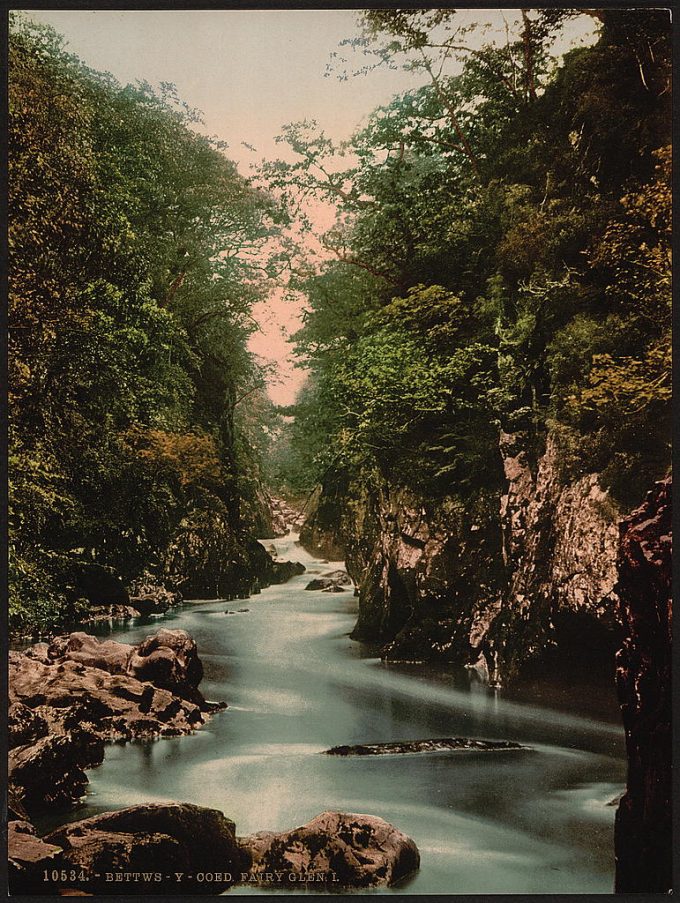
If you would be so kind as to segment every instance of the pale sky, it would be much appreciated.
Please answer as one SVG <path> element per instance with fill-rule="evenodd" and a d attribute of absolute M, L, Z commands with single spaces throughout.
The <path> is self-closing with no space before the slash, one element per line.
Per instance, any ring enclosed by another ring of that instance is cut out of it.
<path fill-rule="evenodd" d="M 227 154 L 247 176 L 250 165 L 264 158 L 282 157 L 284 149 L 273 140 L 284 124 L 305 118 L 317 120 L 328 136 L 338 141 L 349 137 L 375 107 L 388 103 L 392 96 L 419 84 L 414 75 L 400 70 L 377 69 L 365 77 L 342 80 L 324 75 L 331 52 L 352 53 L 338 43 L 359 33 L 356 10 L 165 10 L 57 10 L 25 11 L 28 17 L 51 25 L 67 39 L 69 49 L 94 69 L 111 72 L 122 84 L 144 80 L 156 86 L 162 81 L 175 83 L 180 98 L 204 113 L 206 132 L 229 142 Z M 282 301 L 277 292 L 267 301 L 253 311 L 261 329 L 251 340 L 251 349 L 261 357 L 279 362 L 280 382 L 269 387 L 274 402 L 285 404 L 292 402 L 304 373 L 293 369 L 286 334 L 298 328 L 300 308 Z M 561 49 L 591 33 L 593 20 L 583 16 L 570 25 Z M 459 10 L 461 21 L 493 21 L 496 27 L 503 27 L 500 10 Z M 257 148 L 255 153 L 243 147 L 242 141 Z M 508 19 L 517 11 L 505 10 Z"/>

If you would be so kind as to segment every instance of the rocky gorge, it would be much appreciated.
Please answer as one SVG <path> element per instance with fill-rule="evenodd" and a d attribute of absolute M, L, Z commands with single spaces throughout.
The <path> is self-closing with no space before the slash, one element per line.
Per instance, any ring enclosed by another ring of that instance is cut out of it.
<path fill-rule="evenodd" d="M 93 637 L 79 631 L 11 654 L 11 774 L 10 851 L 14 887 L 44 891 L 44 875 L 59 874 L 59 887 L 71 887 L 81 893 L 121 893 L 119 881 L 147 881 L 134 875 L 154 874 L 147 885 L 130 887 L 134 892 L 217 893 L 241 881 L 251 886 L 331 882 L 331 886 L 366 887 L 397 882 L 416 867 L 419 857 L 413 840 L 381 818 L 338 811 L 327 812 L 293 830 L 258 832 L 249 824 L 243 836 L 237 835 L 234 814 L 223 802 L 220 810 L 194 804 L 192 795 L 178 795 L 193 802 L 145 803 L 71 822 L 88 782 L 87 772 L 102 761 L 106 744 L 113 740 L 148 739 L 189 734 L 208 722 L 224 703 L 206 701 L 200 687 L 203 671 L 196 644 L 187 631 L 162 628 L 149 636 L 139 634 L 132 643 Z M 658 610 L 667 605 L 670 484 L 666 484 L 621 529 L 615 592 L 631 638 L 619 662 L 622 702 L 629 693 L 625 721 L 631 755 L 628 792 L 617 820 L 618 881 L 622 888 L 649 869 L 650 857 L 666 855 L 647 843 L 650 816 L 662 836 L 667 798 L 662 791 L 646 798 L 649 773 L 657 774 L 652 787 L 665 787 L 668 746 L 658 742 L 651 762 L 646 736 L 668 737 L 669 708 L 654 706 L 655 693 L 667 672 L 652 665 L 666 633 L 639 627 L 656 623 L 649 606 L 648 582 L 653 578 Z M 338 762 L 399 760 L 433 756 L 479 757 L 478 770 L 493 769 L 491 758 L 506 757 L 521 769 L 542 758 L 531 740 L 512 731 L 506 739 L 489 740 L 458 735 L 393 733 L 391 742 L 382 742 L 380 733 L 361 733 L 354 742 L 338 741 L 319 758 Z M 314 612 L 329 589 L 348 590 L 347 579 L 334 563 L 310 562 L 303 554 L 291 580 Z M 650 689 L 642 710 L 629 694 L 643 668 Z M 273 547 L 273 562 L 290 557 L 295 543 L 290 539 Z M 220 851 L 220 863 L 193 840 L 197 832 Z M 44 814 L 52 812 L 50 829 L 39 836 L 31 822 L 44 825 Z M 185 878 L 179 889 L 171 880 L 174 871 L 204 878 Z M 68 824 L 54 829 L 54 818 L 71 810 Z M 239 636 L 252 614 L 244 614 Z M 654 726 L 661 711 L 661 727 Z"/>
<path fill-rule="evenodd" d="M 499 490 L 480 491 L 471 498 L 445 497 L 433 500 L 375 477 L 352 480 L 340 490 L 330 486 L 312 496 L 310 512 L 300 539 L 316 551 L 343 549 L 349 573 L 359 590 L 359 611 L 354 637 L 381 643 L 383 657 L 389 661 L 446 661 L 474 668 L 496 687 L 511 683 L 529 666 L 551 660 L 557 653 L 567 658 L 578 653 L 601 660 L 612 657 L 621 631 L 615 591 L 619 509 L 594 473 L 566 482 L 561 474 L 559 446 L 549 434 L 543 452 L 535 459 L 528 453 L 526 436 L 502 433 L 499 446 L 503 472 Z"/>
<path fill-rule="evenodd" d="M 549 436 L 543 453 L 532 467 L 521 437 L 502 434 L 500 443 L 506 487 L 496 500 L 487 496 L 464 506 L 449 498 L 434 505 L 402 489 L 354 483 L 341 494 L 317 495 L 304 539 L 318 549 L 343 545 L 349 570 L 359 589 L 359 613 L 353 636 L 381 642 L 384 661 L 448 661 L 475 669 L 483 679 L 498 687 L 532 672 L 532 666 L 560 669 L 604 667 L 613 680 L 614 664 L 628 752 L 628 782 L 616 816 L 616 892 L 672 892 L 671 810 L 671 677 L 672 611 L 671 578 L 672 534 L 671 477 L 657 483 L 640 507 L 625 518 L 593 473 L 568 482 L 560 474 L 558 444 Z"/>

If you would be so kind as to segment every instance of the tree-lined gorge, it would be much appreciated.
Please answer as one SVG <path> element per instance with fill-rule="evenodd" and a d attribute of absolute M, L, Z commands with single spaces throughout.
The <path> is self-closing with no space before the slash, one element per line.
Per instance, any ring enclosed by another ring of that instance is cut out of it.
<path fill-rule="evenodd" d="M 300 562 L 279 561 L 257 540 L 287 535 L 294 514 L 308 566 L 344 560 L 347 570 L 322 575 L 305 588 L 343 593 L 353 583 L 353 638 L 377 661 L 439 666 L 443 678 L 415 714 L 428 730 L 456 706 L 434 710 L 456 679 L 481 682 L 490 697 L 497 688 L 540 687 L 542 678 L 566 679 L 572 701 L 602 678 L 613 695 L 615 672 L 629 755 L 628 789 L 617 812 L 617 891 L 667 891 L 670 886 L 671 23 L 668 9 L 521 9 L 502 35 L 464 24 L 454 9 L 371 9 L 357 12 L 357 31 L 332 54 L 326 75 L 360 89 L 380 66 L 413 73 L 413 86 L 371 113 L 343 143 L 330 140 L 320 121 L 281 124 L 281 158 L 263 160 L 247 177 L 230 160 L 227 144 L 206 135 L 202 120 L 170 83 L 122 85 L 110 74 L 92 70 L 49 27 L 12 13 L 9 40 L 9 625 L 12 639 L 48 639 L 103 618 L 165 613 L 172 600 L 235 600 L 306 570 Z M 43 697 L 25 689 L 39 672 L 80 681 L 99 706 L 108 691 L 91 671 L 108 670 L 129 689 L 115 696 L 119 735 L 100 723 L 63 791 L 63 774 L 44 791 L 71 801 L 84 791 L 84 771 L 104 758 L 104 739 L 191 732 L 218 708 L 197 690 L 203 671 L 194 642 L 182 629 L 105 647 L 84 632 L 15 654 L 19 714 L 16 818 L 29 818 L 48 766 L 23 779 L 34 752 L 26 737 L 46 746 L 76 742 L 63 725 L 27 710 Z M 277 407 L 268 394 L 271 368 L 250 349 L 259 310 L 275 292 L 302 306 L 300 326 L 290 340 L 305 379 L 293 405 Z M 446 749 L 527 749 L 507 740 L 353 735 L 364 721 L 341 699 L 338 726 L 353 712 L 347 736 L 313 737 L 331 755 L 313 768 L 333 768 L 333 757 Z M 402 672 L 383 667 L 367 676 L 359 653 L 344 664 L 361 703 L 384 695 L 389 725 L 400 724 Z M 223 646 L 232 635 L 253 639 L 219 614 L 255 618 L 248 608 L 206 611 Z M 252 664 L 268 700 L 268 667 L 303 640 L 281 629 L 288 646 Z M 588 20 L 594 37 L 564 51 L 572 23 Z M 279 694 L 292 707 L 301 692 L 293 679 Z M 157 702 L 140 720 L 135 693 Z M 230 651 L 212 655 L 232 681 Z M 603 781 L 588 745 L 589 780 Z M 318 210 L 331 211 L 334 225 L 321 229 Z M 420 860 L 409 837 L 407 872 Z M 319 697 L 334 665 L 318 672 Z"/>
<path fill-rule="evenodd" d="M 423 86 L 396 97 L 344 144 L 335 146 L 314 121 L 288 124 L 280 137 L 294 153 L 295 162 L 264 161 L 254 181 L 240 176 L 221 143 L 194 130 L 200 115 L 180 100 L 172 85 L 124 87 L 71 56 L 51 29 L 17 20 L 10 42 L 10 181 L 11 627 L 37 630 L 76 618 L 83 599 L 83 569 L 95 564 L 131 581 L 148 572 L 197 588 L 226 567 L 226 584 L 256 570 L 249 538 L 262 527 L 264 492 L 273 491 L 304 503 L 317 485 L 334 530 L 360 497 L 405 490 L 430 509 L 444 501 L 478 519 L 498 519 L 499 501 L 507 489 L 501 437 L 519 436 L 529 470 L 535 470 L 550 436 L 563 486 L 595 472 L 613 510 L 629 511 L 668 467 L 670 411 L 670 29 L 665 11 L 598 10 L 598 41 L 555 59 L 549 50 L 561 28 L 580 12 L 525 9 L 521 28 L 504 42 L 485 45 L 457 24 L 454 10 L 370 10 L 361 16 L 364 37 L 346 42 L 371 68 L 402 65 L 427 76 Z M 310 374 L 293 408 L 276 410 L 265 395 L 266 375 L 248 351 L 253 305 L 281 278 L 305 299 L 304 323 L 293 343 Z M 285 237 L 291 221 L 313 230 L 303 203 L 311 199 L 336 205 L 336 224 L 317 238 L 324 251 L 320 264 Z M 203 577 L 186 573 L 192 554 L 202 561 Z M 330 75 L 347 76 L 337 54 Z M 443 74 L 456 57 L 460 74 Z"/>

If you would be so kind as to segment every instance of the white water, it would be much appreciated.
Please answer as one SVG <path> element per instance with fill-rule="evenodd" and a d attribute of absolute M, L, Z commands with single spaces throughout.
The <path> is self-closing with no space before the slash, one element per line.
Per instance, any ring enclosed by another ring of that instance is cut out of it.
<path fill-rule="evenodd" d="M 326 809 L 368 813 L 385 818 L 414 838 L 422 854 L 421 870 L 406 883 L 385 893 L 610 893 L 613 885 L 613 806 L 605 805 L 622 790 L 625 777 L 623 738 L 613 707 L 606 723 L 588 714 L 588 698 L 567 712 L 507 698 L 481 685 L 475 675 L 384 664 L 348 637 L 356 618 L 356 600 L 350 590 L 342 594 L 303 591 L 311 576 L 343 565 L 315 560 L 290 536 L 274 541 L 280 560 L 302 560 L 308 573 L 242 602 L 190 602 L 159 620 L 116 629 L 116 638 L 135 643 L 161 624 L 186 630 L 196 639 L 205 670 L 202 690 L 208 699 L 224 699 L 230 705 L 193 736 L 110 746 L 103 765 L 89 773 L 91 784 L 85 807 L 73 815 L 79 818 L 145 801 L 178 800 L 218 808 L 235 821 L 240 835 L 257 830 L 284 830 L 303 823 Z M 448 736 L 515 740 L 533 747 L 525 751 L 498 752 L 456 751 L 400 756 L 334 758 L 318 754 L 331 746 Z M 232 889 L 229 894 L 272 892 L 252 887 Z M 242 607 L 249 611 L 227 615 Z"/>

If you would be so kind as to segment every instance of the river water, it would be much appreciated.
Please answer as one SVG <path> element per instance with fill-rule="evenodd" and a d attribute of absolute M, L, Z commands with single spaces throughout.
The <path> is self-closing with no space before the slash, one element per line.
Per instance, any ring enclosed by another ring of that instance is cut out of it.
<path fill-rule="evenodd" d="M 244 601 L 189 602 L 161 618 L 113 629 L 117 639 L 135 643 L 161 625 L 187 630 L 196 640 L 205 671 L 202 689 L 208 700 L 225 700 L 230 705 L 193 736 L 109 746 L 103 765 L 89 772 L 90 789 L 77 819 L 146 801 L 177 800 L 217 808 L 235 821 L 238 833 L 290 829 L 329 809 L 380 815 L 414 838 L 421 852 L 421 869 L 411 880 L 384 893 L 611 893 L 613 884 L 613 824 L 615 807 L 607 804 L 622 791 L 625 779 L 624 745 L 613 694 L 582 687 L 543 693 L 540 706 L 518 694 L 511 699 L 482 685 L 473 672 L 454 673 L 414 666 L 384 665 L 369 648 L 348 639 L 356 617 L 356 600 L 350 590 L 336 594 L 303 590 L 311 576 L 343 565 L 318 561 L 301 548 L 293 535 L 263 544 L 276 546 L 279 559 L 303 561 L 308 573 Z M 515 740 L 532 747 L 528 750 L 489 752 L 461 751 L 374 757 L 335 758 L 318 754 L 330 746 L 449 736 Z M 268 893 L 270 888 L 234 888 L 229 894 Z"/>

